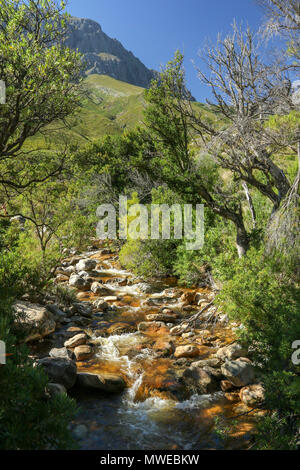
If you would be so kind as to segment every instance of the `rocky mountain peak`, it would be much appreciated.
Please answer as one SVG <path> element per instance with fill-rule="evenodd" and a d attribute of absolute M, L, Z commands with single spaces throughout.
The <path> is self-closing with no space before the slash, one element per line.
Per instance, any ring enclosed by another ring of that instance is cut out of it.
<path fill-rule="evenodd" d="M 83 55 L 83 59 L 85 63 L 85 71 L 86 75 L 95 74 L 108 75 L 116 79 L 138 86 L 146 88 L 149 87 L 151 80 L 156 76 L 157 72 L 149 69 L 137 58 L 130 51 L 126 50 L 123 46 L 117 39 L 113 39 L 104 33 L 100 25 L 95 21 L 88 19 L 71 17 L 69 24 L 69 31 L 66 43 L 67 46 L 73 49 L 78 49 Z"/>

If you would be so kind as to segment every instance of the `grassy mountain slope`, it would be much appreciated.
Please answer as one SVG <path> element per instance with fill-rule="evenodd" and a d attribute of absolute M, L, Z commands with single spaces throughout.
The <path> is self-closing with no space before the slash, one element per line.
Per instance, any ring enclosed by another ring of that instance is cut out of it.
<path fill-rule="evenodd" d="M 77 117 L 64 123 L 57 123 L 48 127 L 47 131 L 30 140 L 27 145 L 31 148 L 45 148 L 49 149 L 55 147 L 59 144 L 68 143 L 77 143 L 81 145 L 93 140 L 95 140 L 107 134 L 120 134 L 126 129 L 132 128 L 142 120 L 144 102 L 143 97 L 144 89 L 115 79 L 105 75 L 98 75 L 94 74 L 87 77 L 83 83 L 83 93 L 82 106 L 79 111 Z"/>
<path fill-rule="evenodd" d="M 66 123 L 56 123 L 48 127 L 44 132 L 27 141 L 26 147 L 32 149 L 48 149 L 55 148 L 66 143 L 83 145 L 90 141 L 96 140 L 105 135 L 111 135 L 122 134 L 125 129 L 131 129 L 143 121 L 144 95 L 144 88 L 139 87 L 117 80 L 106 75 L 93 74 L 85 78 L 83 82 L 83 92 L 82 105 L 77 114 L 76 118 L 69 119 Z M 201 108 L 209 118 L 214 119 L 216 118 L 213 112 L 205 105 L 196 102 L 192 104 L 197 109 Z"/>

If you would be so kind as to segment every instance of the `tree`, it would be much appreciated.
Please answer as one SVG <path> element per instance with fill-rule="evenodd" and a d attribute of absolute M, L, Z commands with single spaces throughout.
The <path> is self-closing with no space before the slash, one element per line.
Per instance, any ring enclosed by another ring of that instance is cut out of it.
<path fill-rule="evenodd" d="M 281 35 L 288 39 L 289 45 L 289 53 L 299 59 L 300 57 L 300 39 L 299 35 L 300 27 L 300 4 L 299 0 L 257 0 L 259 4 L 263 7 L 268 19 L 267 26 L 267 30 L 272 34 L 276 33 Z"/>
<path fill-rule="evenodd" d="M 27 188 L 34 182 L 41 182 L 54 175 L 58 174 L 62 168 L 65 155 L 35 151 L 28 146 L 24 147 L 27 139 L 44 130 L 50 124 L 58 120 L 63 120 L 74 113 L 80 102 L 78 88 L 81 66 L 81 59 L 79 54 L 65 47 L 63 42 L 66 35 L 67 17 L 64 13 L 64 3 L 59 4 L 54 0 L 1 0 L 0 17 L 0 76 L 6 85 L 6 103 L 0 106 L 0 189 L 7 195 L 10 190 L 21 191 Z"/>
<path fill-rule="evenodd" d="M 244 197 L 235 182 L 226 185 L 220 176 L 218 159 L 211 159 L 208 164 L 206 156 L 209 150 L 209 145 L 199 154 L 199 136 L 204 140 L 204 125 L 209 132 L 209 120 L 208 113 L 202 113 L 203 120 L 200 119 L 200 114 L 192 104 L 186 92 L 184 72 L 182 67 L 183 63 L 183 56 L 178 52 L 174 60 L 168 63 L 167 67 L 161 74 L 159 80 L 152 82 L 151 88 L 145 92 L 147 106 L 145 110 L 145 123 L 148 130 L 148 139 L 153 147 L 145 156 L 145 164 L 153 175 L 160 181 L 166 184 L 175 191 L 190 197 L 194 203 L 205 202 L 212 211 L 235 225 L 237 234 L 236 241 L 239 256 L 244 256 L 250 243 L 243 217 L 242 204 Z M 206 124 L 203 123 L 204 117 Z"/>
<path fill-rule="evenodd" d="M 230 170 L 238 181 L 242 181 L 258 190 L 272 202 L 274 211 L 279 207 L 282 200 L 286 195 L 290 187 L 290 183 L 283 171 L 275 162 L 273 157 L 275 152 L 283 149 L 288 145 L 296 150 L 296 140 L 287 140 L 285 135 L 280 130 L 276 133 L 268 127 L 269 117 L 277 113 L 284 114 L 292 110 L 291 93 L 291 83 L 285 72 L 285 65 L 278 62 L 267 64 L 263 61 L 259 50 L 260 46 L 258 38 L 248 29 L 245 33 L 234 23 L 233 33 L 223 39 L 219 36 L 216 47 L 207 47 L 201 56 L 208 69 L 208 73 L 198 70 L 200 79 L 209 86 L 213 97 L 208 103 L 225 125 L 221 126 L 218 122 L 208 123 L 198 115 L 194 115 L 194 125 L 202 140 L 203 144 L 212 157 L 217 160 L 222 168 Z"/>

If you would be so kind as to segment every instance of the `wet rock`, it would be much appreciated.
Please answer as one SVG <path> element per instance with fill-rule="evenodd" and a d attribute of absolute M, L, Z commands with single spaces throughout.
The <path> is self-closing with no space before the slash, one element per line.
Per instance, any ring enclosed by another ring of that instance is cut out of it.
<path fill-rule="evenodd" d="M 69 359 L 74 360 L 75 358 L 74 353 L 71 351 L 70 351 L 65 347 L 61 348 L 52 348 L 49 353 L 50 358 L 51 357 L 58 358 Z"/>
<path fill-rule="evenodd" d="M 117 323 L 116 323 L 111 326 L 106 330 L 109 335 L 118 335 L 135 332 L 136 330 L 136 328 L 132 325 L 125 323 L 119 322 Z"/>
<path fill-rule="evenodd" d="M 195 299 L 196 293 L 194 292 L 184 292 L 180 298 L 180 301 L 186 304 L 191 304 L 195 303 Z"/>
<path fill-rule="evenodd" d="M 254 369 L 249 359 L 245 358 L 240 358 L 236 360 L 228 361 L 228 360 L 222 365 L 221 370 L 224 376 L 234 385 L 238 387 L 243 387 L 252 383 L 254 379 Z"/>
<path fill-rule="evenodd" d="M 81 372 L 77 374 L 77 385 L 80 387 L 98 390 L 102 392 L 113 393 L 118 393 L 122 391 L 126 388 L 126 384 L 124 380 L 121 376 L 113 374 L 105 373 L 100 374 L 96 374 Z"/>
<path fill-rule="evenodd" d="M 86 259 L 81 259 L 76 265 L 76 271 L 78 272 L 85 271 L 89 272 L 94 270 L 96 268 L 97 264 L 97 260 L 88 258 Z"/>
<path fill-rule="evenodd" d="M 91 286 L 91 290 L 95 295 L 104 296 L 108 296 L 110 295 L 112 291 L 109 289 L 105 287 L 98 282 L 93 282 Z"/>
<path fill-rule="evenodd" d="M 143 283 L 140 283 L 136 284 L 136 286 L 140 291 L 146 294 L 151 294 L 158 293 L 161 291 L 161 287 L 159 285 L 153 284 Z"/>
<path fill-rule="evenodd" d="M 149 321 L 159 321 L 167 323 L 173 323 L 176 321 L 177 315 L 175 314 L 169 315 L 171 314 L 162 313 L 159 313 L 155 314 L 148 314 L 145 318 Z"/>
<path fill-rule="evenodd" d="M 76 382 L 76 377 L 77 369 L 76 365 L 72 360 L 64 358 L 51 357 L 47 357 L 37 361 L 37 364 L 42 367 L 49 378 L 50 382 L 61 384 L 67 389 L 71 388 Z"/>
<path fill-rule="evenodd" d="M 154 297 L 150 297 L 145 301 L 145 305 L 152 306 L 159 306 L 163 304 L 168 304 L 177 303 L 177 299 L 175 298 L 168 297 L 164 296 L 156 296 Z"/>
<path fill-rule="evenodd" d="M 138 331 L 144 332 L 142 331 L 146 331 L 149 329 L 155 329 L 166 328 L 166 327 L 165 323 L 156 321 L 151 321 L 153 322 L 142 322 L 137 325 Z"/>
<path fill-rule="evenodd" d="M 39 305 L 28 302 L 17 302 L 13 305 L 13 309 L 17 316 L 15 323 L 16 327 L 22 329 L 25 334 L 25 342 L 42 339 L 55 331 L 56 325 L 53 314 L 48 310 L 44 307 Z"/>
<path fill-rule="evenodd" d="M 69 281 L 69 285 L 72 287 L 74 287 L 79 290 L 84 291 L 88 291 L 90 288 L 90 282 L 89 282 L 84 278 L 77 274 L 72 274 L 70 277 Z"/>
<path fill-rule="evenodd" d="M 66 394 L 67 392 L 66 388 L 63 385 L 55 383 L 48 383 L 47 388 L 46 386 L 47 391 L 51 397 L 58 396 L 56 395 Z"/>
<path fill-rule="evenodd" d="M 233 360 L 241 357 L 245 357 L 247 353 L 247 350 L 237 343 L 234 343 L 228 346 L 225 346 L 221 348 L 217 351 L 216 356 L 221 359 L 224 360 L 228 359 L 229 360 Z"/>
<path fill-rule="evenodd" d="M 210 358 L 208 359 L 200 360 L 192 363 L 192 366 L 195 367 L 203 368 L 203 367 L 207 366 L 215 368 L 217 368 L 221 366 L 221 360 L 217 358 Z"/>
<path fill-rule="evenodd" d="M 183 291 L 177 288 L 167 288 L 169 289 L 165 289 L 162 294 L 170 298 L 179 298 L 183 293 Z"/>
<path fill-rule="evenodd" d="M 264 402 L 265 398 L 265 391 L 263 386 L 259 384 L 255 384 L 249 386 L 243 387 L 240 391 L 240 398 L 243 403 L 248 406 L 254 406 L 263 402 Z"/>
<path fill-rule="evenodd" d="M 90 303 L 91 302 L 77 302 L 73 304 L 70 310 L 71 310 L 72 314 L 77 313 L 81 315 L 89 318 L 92 314 L 92 307 Z"/>
<path fill-rule="evenodd" d="M 185 385 L 191 393 L 198 393 L 202 394 L 213 393 L 219 389 L 219 383 L 216 379 L 216 377 L 207 371 L 197 367 L 190 367 L 185 370 L 183 374 L 182 379 Z"/>
<path fill-rule="evenodd" d="M 62 266 L 56 269 L 56 274 L 60 274 L 65 276 L 69 278 L 74 272 L 75 274 L 75 268 L 76 267 L 72 266 L 65 267 Z"/>
<path fill-rule="evenodd" d="M 211 367 L 207 365 L 205 365 L 204 367 L 203 365 L 203 370 L 213 376 L 216 380 L 220 382 L 222 380 L 223 376 L 223 375 L 220 369 Z"/>
<path fill-rule="evenodd" d="M 170 355 L 174 352 L 174 347 L 173 343 L 167 340 L 162 339 L 158 339 L 153 346 L 153 350 L 157 352 L 161 357 L 166 357 Z"/>
<path fill-rule="evenodd" d="M 105 311 L 109 308 L 109 304 L 103 300 L 101 299 L 97 299 L 93 304 L 94 308 L 101 311 Z"/>
<path fill-rule="evenodd" d="M 48 310 L 52 313 L 55 320 L 58 321 L 59 321 L 64 318 L 68 316 L 66 313 L 67 312 L 62 311 L 58 306 L 59 305 L 53 304 L 50 304 L 46 305 L 47 310 Z"/>
<path fill-rule="evenodd" d="M 183 346 L 178 346 L 175 351 L 174 355 L 176 358 L 180 358 L 185 357 L 190 358 L 195 357 L 199 355 L 199 351 L 197 347 L 193 345 L 185 345 Z"/>
<path fill-rule="evenodd" d="M 94 352 L 94 349 L 89 345 L 82 345 L 75 347 L 74 352 L 77 361 L 81 361 L 89 359 L 93 356 Z"/>
<path fill-rule="evenodd" d="M 78 346 L 86 344 L 87 340 L 87 335 L 84 333 L 79 333 L 66 341 L 63 345 L 67 348 L 74 348 Z"/>

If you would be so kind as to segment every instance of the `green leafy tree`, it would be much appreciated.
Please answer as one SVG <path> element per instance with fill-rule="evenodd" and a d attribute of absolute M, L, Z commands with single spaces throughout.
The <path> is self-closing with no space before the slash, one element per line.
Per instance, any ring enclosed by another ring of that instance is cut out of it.
<path fill-rule="evenodd" d="M 44 181 L 48 178 L 60 172 L 65 158 L 65 153 L 61 155 L 27 149 L 24 146 L 28 138 L 33 136 L 55 121 L 63 120 L 74 113 L 80 102 L 78 89 L 81 67 L 81 59 L 79 54 L 65 47 L 63 41 L 66 34 L 67 17 L 64 13 L 64 3 L 57 4 L 56 0 L 1 0 L 0 7 L 0 78 L 6 83 L 6 103 L 0 106 L 0 186 L 3 202 L 10 191 L 21 191 L 29 187 L 32 182 Z"/>

